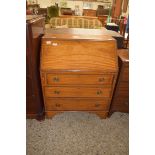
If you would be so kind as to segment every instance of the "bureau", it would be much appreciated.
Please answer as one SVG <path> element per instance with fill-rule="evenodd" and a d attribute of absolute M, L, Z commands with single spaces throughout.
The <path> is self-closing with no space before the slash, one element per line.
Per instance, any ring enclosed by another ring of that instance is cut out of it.
<path fill-rule="evenodd" d="M 129 54 L 127 49 L 121 49 L 123 50 L 118 50 L 119 70 L 118 78 L 116 84 L 115 90 L 114 93 L 110 110 L 110 113 L 112 113 L 116 111 L 129 113 Z"/>
<path fill-rule="evenodd" d="M 83 111 L 97 114 L 102 118 L 106 118 L 108 114 L 112 96 L 115 83 L 117 76 L 118 68 L 116 48 L 116 42 L 113 38 L 109 36 L 97 35 L 90 35 L 84 33 L 79 35 L 77 34 L 54 34 L 50 33 L 43 36 L 42 40 L 41 61 L 40 74 L 41 78 L 42 88 L 44 99 L 46 117 L 51 117 L 58 113 L 66 111 Z M 94 33 L 91 34 L 95 34 L 95 30 Z M 85 30 L 82 31 L 85 32 Z"/>

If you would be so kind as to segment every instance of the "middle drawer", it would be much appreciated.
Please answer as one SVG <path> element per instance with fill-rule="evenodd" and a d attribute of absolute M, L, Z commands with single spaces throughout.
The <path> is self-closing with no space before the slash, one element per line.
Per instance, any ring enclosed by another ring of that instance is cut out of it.
<path fill-rule="evenodd" d="M 59 84 L 63 85 L 67 84 L 66 85 L 76 84 L 74 85 L 79 84 L 108 84 L 108 85 L 112 84 L 113 77 L 114 76 L 110 74 L 100 75 L 85 75 L 79 74 L 74 75 L 54 74 L 47 74 L 47 84 L 51 85 L 55 85 Z"/>
<path fill-rule="evenodd" d="M 104 87 L 106 88 L 100 87 L 45 87 L 45 97 L 110 97 L 111 93 L 111 87 Z"/>

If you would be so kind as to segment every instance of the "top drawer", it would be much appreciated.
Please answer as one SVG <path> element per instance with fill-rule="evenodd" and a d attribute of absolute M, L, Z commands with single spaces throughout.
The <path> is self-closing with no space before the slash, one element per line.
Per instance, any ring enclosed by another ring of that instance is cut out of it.
<path fill-rule="evenodd" d="M 90 85 L 88 84 L 106 84 L 111 85 L 113 79 L 113 75 L 107 75 L 109 74 L 105 75 L 72 75 L 56 74 L 47 74 L 47 84 L 51 85 L 55 85 L 59 84 L 63 85 L 67 84 L 66 85 L 86 84 Z"/>

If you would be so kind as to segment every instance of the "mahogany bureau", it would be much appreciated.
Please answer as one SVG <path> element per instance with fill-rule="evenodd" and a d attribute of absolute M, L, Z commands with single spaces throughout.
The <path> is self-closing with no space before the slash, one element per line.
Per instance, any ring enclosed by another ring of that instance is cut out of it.
<path fill-rule="evenodd" d="M 129 111 L 129 53 L 127 49 L 121 49 L 123 50 L 118 50 L 119 70 L 118 78 L 116 83 L 116 87 L 115 88 L 113 97 L 111 106 L 110 111 L 111 115 L 114 112 L 118 111 L 120 112 L 124 112 L 128 113 Z"/>
<path fill-rule="evenodd" d="M 68 111 L 84 111 L 98 114 L 102 118 L 106 118 L 108 114 L 114 87 L 117 76 L 118 68 L 117 56 L 116 49 L 116 42 L 113 38 L 109 36 L 97 35 L 85 35 L 85 32 L 83 35 L 67 34 L 47 34 L 43 36 L 42 40 L 41 61 L 41 65 L 40 72 L 44 99 L 45 109 L 45 113 L 47 117 L 51 117 L 56 114 L 61 112 Z"/>

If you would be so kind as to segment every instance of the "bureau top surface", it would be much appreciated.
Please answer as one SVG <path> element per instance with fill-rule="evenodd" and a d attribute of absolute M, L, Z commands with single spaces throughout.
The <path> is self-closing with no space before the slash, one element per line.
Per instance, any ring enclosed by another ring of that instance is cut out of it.
<path fill-rule="evenodd" d="M 104 35 L 100 35 L 92 34 L 94 35 L 90 34 L 45 34 L 42 39 L 45 40 L 84 40 L 88 41 L 86 40 L 91 41 L 107 41 L 111 40 L 114 41 L 116 40 L 111 37 L 112 36 Z"/>
<path fill-rule="evenodd" d="M 45 35 L 43 36 L 43 40 L 47 40 L 50 39 L 55 40 L 53 39 L 70 40 L 81 40 L 102 41 L 115 40 L 112 36 L 112 35 L 108 33 L 110 32 L 104 29 L 92 29 L 76 28 L 65 28 L 67 29 L 61 28 L 63 29 L 48 29 L 45 31 Z"/>

